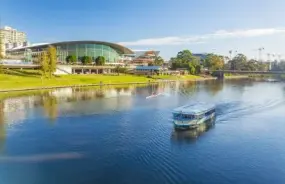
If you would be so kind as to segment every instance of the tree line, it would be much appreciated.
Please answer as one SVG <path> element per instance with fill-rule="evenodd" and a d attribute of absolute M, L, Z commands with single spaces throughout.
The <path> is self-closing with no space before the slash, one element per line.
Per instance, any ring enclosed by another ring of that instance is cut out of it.
<path fill-rule="evenodd" d="M 234 58 L 230 59 L 226 57 L 212 53 L 208 54 L 203 58 L 193 55 L 190 50 L 184 50 L 177 53 L 178 54 L 170 59 L 171 67 L 173 69 L 184 69 L 188 70 L 190 74 L 196 75 L 201 73 L 203 69 L 214 70 L 229 70 L 252 71 L 268 71 L 270 68 L 270 62 L 260 62 L 256 60 L 252 59 L 249 60 L 244 54 L 237 54 Z M 285 70 L 285 61 L 281 62 L 276 62 L 271 65 L 271 70 Z"/>
<path fill-rule="evenodd" d="M 99 66 L 105 65 L 106 60 L 104 56 L 99 56 L 96 58 L 95 59 L 89 56 L 82 56 L 84 57 L 80 57 L 79 60 L 83 65 L 92 64 L 94 61 L 96 65 Z M 66 57 L 66 62 L 69 64 L 74 64 L 78 61 L 76 56 L 74 55 L 70 55 Z"/>

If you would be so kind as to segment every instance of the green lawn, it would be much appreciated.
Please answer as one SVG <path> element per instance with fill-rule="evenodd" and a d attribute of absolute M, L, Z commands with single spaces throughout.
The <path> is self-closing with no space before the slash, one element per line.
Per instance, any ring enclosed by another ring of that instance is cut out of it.
<path fill-rule="evenodd" d="M 177 76 L 171 75 L 164 75 L 160 76 L 155 76 L 151 77 L 154 79 L 169 80 L 190 80 L 201 79 L 201 78 L 200 76 L 190 75 Z"/>
<path fill-rule="evenodd" d="M 182 76 L 176 77 L 178 76 L 154 76 L 153 78 L 149 78 L 145 76 L 123 75 L 125 74 L 115 75 L 75 75 L 65 75 L 53 77 L 52 79 L 42 78 L 38 70 L 7 70 L 4 74 L 0 74 L 0 90 L 12 89 L 35 88 L 45 87 L 60 86 L 78 85 L 91 84 L 100 84 L 101 81 L 103 84 L 116 83 L 139 82 L 145 82 L 152 81 L 160 79 L 175 80 L 194 80 L 202 77 L 190 75 Z"/>

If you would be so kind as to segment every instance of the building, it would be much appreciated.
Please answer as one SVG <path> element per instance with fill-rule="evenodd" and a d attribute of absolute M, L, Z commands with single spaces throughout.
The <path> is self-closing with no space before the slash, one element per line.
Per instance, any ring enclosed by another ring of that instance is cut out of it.
<path fill-rule="evenodd" d="M 209 53 L 193 53 L 192 55 L 198 58 L 200 59 L 198 60 L 205 60 L 208 54 Z"/>
<path fill-rule="evenodd" d="M 124 62 L 130 63 L 136 65 L 147 65 L 149 63 L 153 62 L 158 55 L 159 55 L 160 51 L 148 50 L 134 50 L 134 54 L 128 55 L 127 54 L 125 60 Z"/>
<path fill-rule="evenodd" d="M 0 29 L 0 35 L 2 39 L 2 41 L 5 45 L 6 49 L 19 46 L 27 44 L 27 40 L 26 33 L 19 31 L 11 27 L 5 26 L 4 28 Z"/>
<path fill-rule="evenodd" d="M 38 60 L 38 56 L 50 46 L 53 46 L 57 48 L 57 52 L 58 62 L 65 63 L 67 56 L 75 55 L 79 63 L 82 56 L 89 56 L 94 60 L 99 56 L 104 56 L 106 60 L 106 64 L 122 64 L 121 62 L 130 55 L 136 54 L 131 50 L 123 46 L 114 43 L 98 41 L 94 41 L 88 40 L 90 41 L 69 41 L 53 43 L 45 43 L 23 46 L 16 47 L 6 50 L 6 54 L 8 58 L 15 59 L 20 59 L 28 61 L 32 61 L 36 64 Z"/>
<path fill-rule="evenodd" d="M 22 46 L 24 46 L 28 44 L 27 41 L 26 33 L 19 31 L 11 27 L 7 26 L 3 27 L 5 28 L 0 29 L 0 34 L 1 44 L 0 46 L 3 53 L 2 53 L 5 57 L 5 50 L 8 49 L 15 47 Z"/>

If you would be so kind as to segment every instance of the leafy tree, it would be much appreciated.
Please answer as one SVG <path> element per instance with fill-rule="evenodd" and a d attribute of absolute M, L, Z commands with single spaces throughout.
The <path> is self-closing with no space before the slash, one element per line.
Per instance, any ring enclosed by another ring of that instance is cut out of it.
<path fill-rule="evenodd" d="M 246 70 L 251 71 L 257 71 L 258 69 L 258 61 L 252 59 L 248 61 L 244 67 Z"/>
<path fill-rule="evenodd" d="M 3 41 L 2 43 L 2 38 L 0 35 L 0 73 L 3 73 L 2 59 L 4 59 L 3 50 L 3 46 L 2 48 L 3 44 L 2 45 Z"/>
<path fill-rule="evenodd" d="M 92 58 L 89 56 L 83 56 L 81 59 L 81 61 L 83 65 L 90 64 L 92 63 Z"/>
<path fill-rule="evenodd" d="M 149 66 L 153 66 L 156 65 L 152 62 L 149 62 L 148 65 Z"/>
<path fill-rule="evenodd" d="M 162 66 L 164 63 L 164 61 L 162 57 L 159 56 L 155 58 L 154 63 L 155 66 Z"/>
<path fill-rule="evenodd" d="M 238 54 L 238 55 L 234 57 L 230 62 L 229 60 L 230 65 L 230 69 L 233 70 L 244 70 L 244 67 L 247 61 L 247 57 L 246 56 L 242 54 Z"/>
<path fill-rule="evenodd" d="M 43 77 L 47 77 L 46 76 L 49 70 L 48 55 L 46 51 L 42 52 L 42 53 L 38 55 L 38 61 L 40 65 L 40 70 Z"/>
<path fill-rule="evenodd" d="M 76 56 L 74 55 L 70 55 L 66 57 L 66 62 L 72 64 L 76 62 L 77 60 Z"/>
<path fill-rule="evenodd" d="M 188 50 L 184 50 L 179 52 L 178 52 L 177 56 L 173 58 L 172 57 L 170 61 L 172 64 L 172 68 L 174 69 L 181 68 L 185 68 L 189 69 L 190 73 L 194 74 L 194 73 L 198 74 L 197 73 L 196 69 L 200 63 L 197 57 L 193 56 L 191 52 Z"/>
<path fill-rule="evenodd" d="M 103 56 L 98 56 L 95 60 L 97 66 L 101 66 L 105 65 L 105 57 Z"/>
<path fill-rule="evenodd" d="M 205 67 L 207 67 L 212 70 L 219 70 L 223 68 L 224 66 L 224 58 L 221 56 L 220 56 L 213 54 L 208 54 L 206 57 L 204 64 Z"/>
<path fill-rule="evenodd" d="M 190 63 L 189 61 L 189 70 L 190 74 L 195 75 L 200 73 L 201 67 L 200 63 L 198 58 L 195 57 Z"/>
<path fill-rule="evenodd" d="M 177 58 L 178 59 L 182 60 L 180 61 L 187 63 L 185 62 L 189 62 L 192 61 L 193 57 L 192 53 L 188 50 L 184 50 L 179 52 L 178 51 Z"/>
<path fill-rule="evenodd" d="M 57 55 L 57 51 L 55 47 L 53 46 L 49 46 L 47 50 L 48 60 L 48 68 L 49 78 L 51 78 L 53 73 L 56 71 Z"/>

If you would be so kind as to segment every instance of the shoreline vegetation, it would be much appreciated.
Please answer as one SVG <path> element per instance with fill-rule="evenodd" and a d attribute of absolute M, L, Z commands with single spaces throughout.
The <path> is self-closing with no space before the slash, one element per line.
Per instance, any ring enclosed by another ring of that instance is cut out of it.
<path fill-rule="evenodd" d="M 164 82 L 187 81 L 194 81 L 213 80 L 216 78 L 210 77 L 203 77 L 192 75 L 174 76 L 168 75 L 148 77 L 146 76 L 140 76 L 124 74 L 108 75 L 67 75 L 55 76 L 51 78 L 43 78 L 38 70 L 7 70 L 4 74 L 0 74 L 0 92 L 19 91 L 27 91 L 36 90 L 53 89 L 60 88 L 77 87 L 100 86 L 119 85 L 142 84 L 150 84 Z"/>

